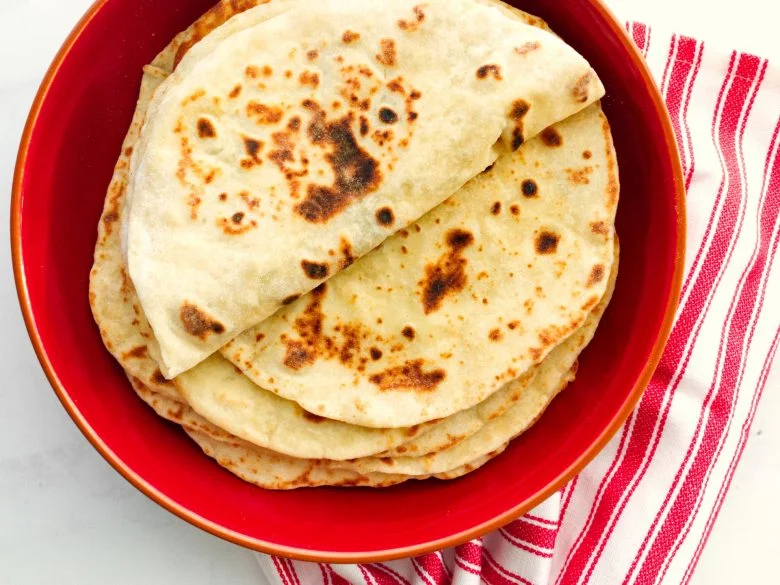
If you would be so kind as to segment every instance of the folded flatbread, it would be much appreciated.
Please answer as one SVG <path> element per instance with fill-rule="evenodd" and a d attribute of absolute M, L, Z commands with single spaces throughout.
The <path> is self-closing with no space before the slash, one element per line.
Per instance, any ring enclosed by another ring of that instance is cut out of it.
<path fill-rule="evenodd" d="M 167 379 L 192 367 L 235 336 L 339 272 L 392 234 L 441 202 L 497 159 L 497 142 L 512 150 L 550 125 L 585 108 L 603 95 L 603 87 L 586 61 L 557 37 L 476 0 L 434 0 L 424 3 L 408 0 L 320 0 L 316 2 L 276 0 L 240 13 L 192 48 L 154 94 L 130 167 L 127 212 L 123 220 L 124 247 L 129 274 L 159 346 L 160 369 Z"/>

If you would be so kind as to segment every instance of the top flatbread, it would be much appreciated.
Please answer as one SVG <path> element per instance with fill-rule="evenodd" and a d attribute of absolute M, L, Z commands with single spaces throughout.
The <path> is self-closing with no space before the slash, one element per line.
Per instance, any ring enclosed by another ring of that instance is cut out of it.
<path fill-rule="evenodd" d="M 446 198 L 496 159 L 498 139 L 513 148 L 553 123 L 582 109 L 604 94 L 602 86 L 585 60 L 554 36 L 474 0 L 393 1 L 323 0 L 315 3 L 278 0 L 240 13 L 192 48 L 156 93 L 131 164 L 128 213 L 125 229 L 128 272 L 157 339 L 162 372 L 168 379 L 195 365 L 230 339 L 328 278 Z"/>

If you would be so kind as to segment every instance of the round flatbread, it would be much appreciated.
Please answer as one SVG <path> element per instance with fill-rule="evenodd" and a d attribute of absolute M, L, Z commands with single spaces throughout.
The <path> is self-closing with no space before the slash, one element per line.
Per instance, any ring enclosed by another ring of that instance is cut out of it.
<path fill-rule="evenodd" d="M 617 164 L 607 121 L 597 104 L 549 128 L 515 152 L 504 152 L 493 166 L 410 227 L 399 232 L 354 265 L 224 346 L 221 353 L 257 384 L 297 403 L 319 415 L 363 426 L 381 427 L 408 426 L 447 416 L 474 406 L 545 358 L 547 354 L 576 330 L 603 296 L 613 261 L 614 223 L 618 194 Z"/>

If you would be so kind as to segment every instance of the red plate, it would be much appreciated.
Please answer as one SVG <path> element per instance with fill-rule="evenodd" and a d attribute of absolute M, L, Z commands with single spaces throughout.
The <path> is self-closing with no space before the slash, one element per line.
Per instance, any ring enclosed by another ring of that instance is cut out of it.
<path fill-rule="evenodd" d="M 684 249 L 684 190 L 673 133 L 661 99 L 646 68 L 622 27 L 597 0 L 520 1 L 517 6 L 545 18 L 558 33 L 592 62 L 608 89 L 604 106 L 612 125 L 618 154 L 622 192 L 618 215 L 622 262 L 616 293 L 595 339 L 582 356 L 577 381 L 556 399 L 539 423 L 488 466 L 456 482 L 413 482 L 391 489 L 309 489 L 286 492 L 265 491 L 244 483 L 206 457 L 177 427 L 164 422 L 134 395 L 117 364 L 104 349 L 88 305 L 88 278 L 103 199 L 136 102 L 142 66 L 215 2 L 211 0 L 99 0 L 75 29 L 56 58 L 34 103 L 19 152 L 12 203 L 12 246 L 18 293 L 31 339 L 48 378 L 68 412 L 101 454 L 136 487 L 179 516 L 221 537 L 258 550 L 304 559 L 338 561 L 367 561 L 414 555 L 459 543 L 509 522 L 554 492 L 590 460 L 621 425 L 648 382 L 668 334 L 679 293 Z"/>

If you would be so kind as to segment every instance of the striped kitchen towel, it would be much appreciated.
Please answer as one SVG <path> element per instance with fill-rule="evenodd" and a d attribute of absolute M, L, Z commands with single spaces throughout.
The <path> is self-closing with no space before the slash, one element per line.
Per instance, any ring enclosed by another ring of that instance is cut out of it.
<path fill-rule="evenodd" d="M 773 265 L 777 251 L 780 203 L 780 71 L 764 59 L 735 51 L 726 53 L 703 42 L 631 22 L 627 27 L 655 74 L 669 109 L 680 149 L 688 195 L 688 241 L 686 274 L 676 321 L 658 369 L 641 401 L 622 429 L 595 460 L 563 490 L 526 515 L 495 532 L 452 549 L 400 561 L 359 565 L 333 565 L 299 562 L 257 555 L 269 582 L 282 585 L 332 584 L 405 585 L 478 584 L 547 585 L 688 583 L 725 497 L 746 441 L 777 348 L 780 329 L 780 271 Z"/>

